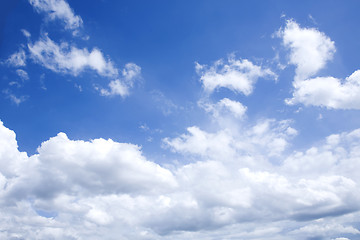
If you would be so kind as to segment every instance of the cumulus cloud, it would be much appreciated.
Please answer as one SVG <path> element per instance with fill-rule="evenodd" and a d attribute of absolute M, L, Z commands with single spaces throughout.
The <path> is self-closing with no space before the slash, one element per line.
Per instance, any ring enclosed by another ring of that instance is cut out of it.
<path fill-rule="evenodd" d="M 336 50 L 334 42 L 322 32 L 314 28 L 302 28 L 293 20 L 288 20 L 285 27 L 279 30 L 277 34 L 283 40 L 283 45 L 290 50 L 289 58 L 290 57 L 289 62 L 296 66 L 296 73 L 294 86 L 298 82 L 314 75 L 325 66 L 328 61 L 332 60 L 334 54 Z"/>
<path fill-rule="evenodd" d="M 224 98 L 215 104 L 210 103 L 205 101 L 204 100 L 199 102 L 200 107 L 204 108 L 205 110 L 206 111 L 212 113 L 215 119 L 217 119 L 221 116 L 228 114 L 235 117 L 236 118 L 240 119 L 244 116 L 247 109 L 248 108 L 241 103 L 240 102 L 231 100 L 227 98 Z"/>
<path fill-rule="evenodd" d="M 80 49 L 65 42 L 59 44 L 50 39 L 46 34 L 43 37 L 34 43 L 29 43 L 28 48 L 32 59 L 46 68 L 56 72 L 69 74 L 76 76 L 88 69 L 95 71 L 99 75 L 105 77 L 114 79 L 109 82 L 108 89 L 96 86 L 95 88 L 104 96 L 110 96 L 119 95 L 124 97 L 130 94 L 130 90 L 134 85 L 135 80 L 139 79 L 141 75 L 141 68 L 137 65 L 133 63 L 127 63 L 123 70 L 119 71 L 114 65 L 110 59 L 106 59 L 103 54 L 99 49 L 95 48 L 90 51 L 86 48 Z"/>
<path fill-rule="evenodd" d="M 291 105 L 294 104 L 301 103 L 305 105 L 310 105 L 324 107 L 332 109 L 360 109 L 360 71 L 358 70 L 352 74 L 344 80 L 332 77 L 321 77 L 311 78 L 297 83 L 293 93 L 293 97 L 289 99 L 286 99 L 286 103 Z"/>
<path fill-rule="evenodd" d="M 60 20 L 64 22 L 65 26 L 66 29 L 75 30 L 81 27 L 83 23 L 83 22 L 80 16 L 74 14 L 74 12 L 69 5 L 65 0 L 29 0 L 29 2 L 34 8 L 37 12 L 46 14 L 48 19 L 53 21 L 54 20 Z"/>
<path fill-rule="evenodd" d="M 195 128 L 189 130 L 190 134 L 173 139 L 168 139 L 167 144 L 181 154 L 198 156 L 194 162 L 166 168 L 148 160 L 141 152 L 140 147 L 132 144 L 115 142 L 110 139 L 95 139 L 90 141 L 70 140 L 64 132 L 42 143 L 37 154 L 28 157 L 26 153 L 19 152 L 15 133 L 0 124 L 0 177 L 1 238 L 30 238 L 91 239 L 119 237 L 123 239 L 203 239 L 211 238 L 244 239 L 303 239 L 307 237 L 338 238 L 350 235 L 359 236 L 359 231 L 354 224 L 358 218 L 360 192 L 357 185 L 358 181 L 360 130 L 331 135 L 321 144 L 303 152 L 291 153 L 284 162 L 272 164 L 267 157 L 269 149 L 259 141 L 269 135 L 282 137 L 295 134 L 293 129 L 289 129 L 289 123 L 263 120 L 241 136 L 231 132 L 211 133 Z M 255 141 L 248 143 L 249 151 L 238 146 L 252 138 L 254 134 L 258 135 Z"/>
<path fill-rule="evenodd" d="M 306 105 L 318 106 L 333 109 L 360 109 L 360 98 L 358 97 L 360 92 L 360 74 L 359 69 L 345 79 L 339 79 L 331 76 L 319 77 L 313 77 L 320 70 L 325 67 L 326 63 L 332 59 L 336 50 L 334 42 L 327 36 L 318 30 L 313 28 L 301 28 L 294 20 L 288 20 L 284 29 L 279 29 L 278 36 L 282 38 L 284 46 L 288 48 L 290 52 L 290 63 L 296 66 L 296 73 L 293 85 L 293 97 L 285 100 L 287 104 L 291 105 L 300 103 Z"/>
<path fill-rule="evenodd" d="M 28 46 L 31 58 L 45 67 L 53 71 L 67 73 L 76 76 L 87 68 L 95 71 L 102 76 L 117 76 L 118 71 L 110 60 L 105 59 L 102 52 L 99 49 L 95 48 L 90 51 L 86 48 L 82 49 L 77 48 L 74 46 L 69 46 L 69 44 L 65 42 L 58 44 L 53 41 L 46 35 L 34 43 L 29 43 Z"/>
<path fill-rule="evenodd" d="M 254 64 L 250 61 L 246 59 L 237 59 L 236 60 L 234 56 L 230 56 L 227 61 L 221 60 L 216 61 L 212 66 L 202 65 L 196 62 L 196 71 L 200 76 L 200 80 L 202 84 L 205 91 L 211 93 L 219 88 L 227 88 L 237 93 L 242 93 L 247 96 L 251 94 L 253 90 L 255 84 L 258 78 L 271 77 L 275 79 L 277 78 L 276 74 L 269 69 Z"/>
<path fill-rule="evenodd" d="M 288 140 L 295 136 L 297 131 L 290 126 L 291 122 L 286 120 L 278 122 L 273 119 L 265 119 L 252 126 L 247 126 L 237 130 L 232 128 L 226 128 L 214 133 L 210 133 L 202 130 L 199 127 L 195 126 L 187 128 L 188 134 L 183 134 L 179 137 L 171 139 L 165 137 L 164 141 L 173 151 L 186 154 L 191 154 L 205 157 L 205 159 L 232 159 L 238 155 L 247 155 L 250 153 L 257 155 L 261 153 L 267 156 L 275 156 L 280 154 L 289 145 Z"/>
<path fill-rule="evenodd" d="M 6 61 L 6 63 L 12 66 L 17 67 L 21 67 L 26 66 L 26 55 L 24 50 L 22 49 L 21 49 L 17 52 L 16 52 L 9 57 Z"/>
<path fill-rule="evenodd" d="M 112 96 L 119 95 L 123 97 L 124 97 L 130 94 L 129 90 L 133 87 L 134 83 L 135 80 L 141 77 L 141 68 L 137 65 L 133 63 L 127 63 L 121 73 L 122 74 L 122 78 L 120 81 L 119 79 L 113 80 L 109 83 L 108 88 L 108 89 L 103 88 L 99 88 L 100 94 L 104 96 Z"/>

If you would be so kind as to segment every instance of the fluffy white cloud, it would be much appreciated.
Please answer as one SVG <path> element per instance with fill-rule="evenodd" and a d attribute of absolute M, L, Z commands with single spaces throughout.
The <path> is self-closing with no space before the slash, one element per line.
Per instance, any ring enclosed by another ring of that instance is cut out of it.
<path fill-rule="evenodd" d="M 27 44 L 32 59 L 50 70 L 57 72 L 65 72 L 76 76 L 87 68 L 89 68 L 97 72 L 99 75 L 112 77 L 118 75 L 118 71 L 110 60 L 105 59 L 102 52 L 96 48 L 90 51 L 87 49 L 79 49 L 64 42 L 60 44 L 58 44 L 53 41 L 46 35 L 34 43 Z"/>
<path fill-rule="evenodd" d="M 104 96 L 112 96 L 119 95 L 123 97 L 124 97 L 130 94 L 129 89 L 134 86 L 134 81 L 139 78 L 140 78 L 141 74 L 141 68 L 137 65 L 133 63 L 127 63 L 124 68 L 122 72 L 122 80 L 116 79 L 118 80 L 113 80 L 108 84 L 109 89 L 99 88 L 100 94 Z"/>
<path fill-rule="evenodd" d="M 269 69 L 258 66 L 254 64 L 250 61 L 246 59 L 237 59 L 236 60 L 234 56 L 230 56 L 226 62 L 222 60 L 218 60 L 210 67 L 196 63 L 196 72 L 200 75 L 200 79 L 206 92 L 211 93 L 215 90 L 222 87 L 227 88 L 235 92 L 240 92 L 244 94 L 244 95 L 248 95 L 252 93 L 254 85 L 258 78 L 268 77 L 277 78 L 276 74 Z"/>
<path fill-rule="evenodd" d="M 352 74 L 344 80 L 339 79 L 332 77 L 318 77 L 305 80 L 297 83 L 293 93 L 293 97 L 290 99 L 286 99 L 286 104 L 292 104 L 301 103 L 305 105 L 309 105 L 325 107 L 335 109 L 360 109 L 360 71 L 358 70 Z"/>
<path fill-rule="evenodd" d="M 327 62 L 332 59 L 335 52 L 336 51 L 334 43 L 330 38 L 323 33 L 318 30 L 314 28 L 301 28 L 296 22 L 292 20 L 287 20 L 285 28 L 278 30 L 278 36 L 282 38 L 283 44 L 286 47 L 290 50 L 290 63 L 296 66 L 296 73 L 294 86 L 299 81 L 304 80 L 307 78 L 312 76 L 317 73 L 320 69 L 324 68 Z"/>
<path fill-rule="evenodd" d="M 164 142 L 171 147 L 173 151 L 188 154 L 193 154 L 203 156 L 207 159 L 232 159 L 236 156 L 241 155 L 245 156 L 251 153 L 255 155 L 263 154 L 266 156 L 275 156 L 281 154 L 289 144 L 288 140 L 292 138 L 298 132 L 289 126 L 291 122 L 286 120 L 278 122 L 272 119 L 265 119 L 252 126 L 245 126 L 239 129 L 231 128 L 226 128 L 214 133 L 208 133 L 195 126 L 187 128 L 188 134 L 184 134 L 179 137 L 173 139 L 165 138 Z"/>
<path fill-rule="evenodd" d="M 69 5 L 65 0 L 29 0 L 29 2 L 34 8 L 37 12 L 43 12 L 47 14 L 48 19 L 52 20 L 56 20 L 57 19 L 63 21 L 65 24 L 65 28 L 68 29 L 75 30 L 82 26 L 82 20 L 80 16 L 74 14 L 74 12 Z"/>
<path fill-rule="evenodd" d="M 6 128 L 0 120 L 0 146 L 1 144 L 0 153 L 0 164 L 1 174 L 0 176 L 4 176 L 8 178 L 20 175 L 20 168 L 22 168 L 24 164 L 27 160 L 27 153 L 22 153 L 17 150 L 18 148 L 17 142 L 15 138 L 15 132 L 12 131 Z"/>
<path fill-rule="evenodd" d="M 63 132 L 42 143 L 37 154 L 29 157 L 18 151 L 14 132 L 0 124 L 0 207 L 2 214 L 0 218 L 1 233 L 2 238 L 73 239 L 111 239 L 115 236 L 122 239 L 266 239 L 303 239 L 307 237 L 319 237 L 333 239 L 349 235 L 360 236 L 359 231 L 356 227 L 360 198 L 359 183 L 360 130 L 331 135 L 321 144 L 304 151 L 287 154 L 284 148 L 296 131 L 289 126 L 289 121 L 262 120 L 252 126 L 245 126 L 237 131 L 222 130 L 211 134 L 196 127 L 189 128 L 189 133 L 173 139 L 166 139 L 165 144 L 193 161 L 189 163 L 178 164 L 166 168 L 146 159 L 138 146 L 127 143 L 118 143 L 111 140 L 95 139 L 90 141 L 70 140 Z"/>
<path fill-rule="evenodd" d="M 358 97 L 360 93 L 360 70 L 356 71 L 344 80 L 332 77 L 313 77 L 320 69 L 324 68 L 327 62 L 332 59 L 336 49 L 333 41 L 323 33 L 316 29 L 312 28 L 301 28 L 294 20 L 288 20 L 284 29 L 279 30 L 278 35 L 282 38 L 284 46 L 290 50 L 290 63 L 296 65 L 296 75 L 293 84 L 294 88 L 292 98 L 284 100 L 289 105 L 301 103 L 305 105 L 319 106 L 334 109 L 360 109 L 360 98 Z"/>
<path fill-rule="evenodd" d="M 231 100 L 227 98 L 224 98 L 215 104 L 210 103 L 202 101 L 199 102 L 200 107 L 204 108 L 205 110 L 206 111 L 212 113 L 215 119 L 217 119 L 224 114 L 229 114 L 239 119 L 243 117 L 244 116 L 247 109 L 248 108 L 239 102 Z"/>
<path fill-rule="evenodd" d="M 21 49 L 17 52 L 16 52 L 9 57 L 6 61 L 6 63 L 12 66 L 17 67 L 21 67 L 26 66 L 26 55 L 24 50 L 22 49 Z"/>
<path fill-rule="evenodd" d="M 129 94 L 129 90 L 127 86 L 124 83 L 117 79 L 118 80 L 113 80 L 108 84 L 109 89 L 105 89 L 103 88 L 99 89 L 101 95 L 106 96 L 116 96 L 114 95 L 126 96 Z"/>
<path fill-rule="evenodd" d="M 108 89 L 102 88 L 97 86 L 96 89 L 99 90 L 101 95 L 108 96 L 119 95 L 123 97 L 129 95 L 129 91 L 133 86 L 136 79 L 140 78 L 141 74 L 141 68 L 133 63 L 127 63 L 122 71 L 119 71 L 110 60 L 105 58 L 103 54 L 99 49 L 95 48 L 90 51 L 86 48 L 80 49 L 65 42 L 58 44 L 53 41 L 46 35 L 34 43 L 27 44 L 30 53 L 30 57 L 36 62 L 53 71 L 56 72 L 66 73 L 75 76 L 88 69 L 94 70 L 101 76 L 116 79 L 109 82 Z"/>

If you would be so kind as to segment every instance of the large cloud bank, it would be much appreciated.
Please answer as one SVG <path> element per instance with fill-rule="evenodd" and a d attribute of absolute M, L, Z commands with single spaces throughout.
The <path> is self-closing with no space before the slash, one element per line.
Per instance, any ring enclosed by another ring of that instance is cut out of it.
<path fill-rule="evenodd" d="M 360 130 L 331 135 L 320 144 L 305 151 L 297 151 L 286 154 L 286 146 L 297 131 L 290 127 L 291 122 L 267 119 L 250 126 L 241 127 L 236 131 L 223 129 L 216 132 L 207 132 L 195 126 L 189 128 L 187 133 L 175 138 L 163 139 L 166 146 L 192 160 L 190 164 L 162 166 L 146 159 L 139 146 L 102 139 L 95 139 L 91 141 L 69 140 L 65 133 L 60 133 L 41 144 L 37 154 L 30 156 L 18 150 L 15 133 L 0 124 L 0 162 L 1 228 L 0 235 L 2 239 L 208 239 L 300 239 L 305 237 L 336 238 L 360 235 L 357 225 L 360 195 L 358 184 L 360 164 Z"/>

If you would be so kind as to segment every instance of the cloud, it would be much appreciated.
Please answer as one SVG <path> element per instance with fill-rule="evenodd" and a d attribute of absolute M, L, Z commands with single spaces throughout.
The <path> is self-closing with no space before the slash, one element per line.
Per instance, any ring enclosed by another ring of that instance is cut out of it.
<path fill-rule="evenodd" d="M 64 22 L 65 26 L 66 29 L 75 30 L 76 30 L 82 26 L 83 22 L 80 16 L 74 14 L 74 12 L 70 7 L 68 3 L 64 0 L 29 0 L 29 2 L 34 8 L 37 12 L 47 14 L 47 18 L 52 21 L 56 20 L 60 20 Z"/>
<path fill-rule="evenodd" d="M 285 27 L 279 30 L 277 34 L 282 40 L 283 45 L 290 50 L 289 58 L 290 57 L 289 63 L 296 66 L 296 73 L 294 85 L 296 87 L 297 82 L 312 76 L 325 67 L 326 63 L 332 59 L 336 50 L 334 42 L 327 36 L 325 34 L 314 28 L 302 28 L 293 20 L 288 20 Z"/>
<path fill-rule="evenodd" d="M 25 29 L 21 29 L 21 31 L 25 37 L 30 38 L 31 36 L 30 32 L 29 32 Z"/>
<path fill-rule="evenodd" d="M 113 77 L 118 75 L 118 70 L 114 67 L 112 62 L 104 58 L 103 53 L 99 49 L 95 48 L 90 51 L 86 48 L 82 49 L 77 48 L 74 46 L 69 46 L 69 44 L 65 42 L 58 44 L 53 41 L 46 35 L 33 44 L 29 42 L 28 47 L 30 56 L 34 61 L 55 72 L 62 72 L 76 76 L 86 69 L 91 69 L 97 72 L 99 75 L 104 76 Z"/>
<path fill-rule="evenodd" d="M 273 164 L 268 157 L 271 147 L 267 145 L 277 137 L 288 139 L 296 133 L 289 126 L 290 122 L 263 120 L 246 131 L 209 133 L 194 127 L 189 130 L 189 134 L 167 140 L 169 146 L 185 156 L 195 157 L 193 162 L 165 168 L 146 159 L 139 146 L 102 139 L 95 139 L 90 141 L 70 140 L 63 132 L 42 143 L 36 154 L 29 157 L 18 149 L 15 133 L 0 124 L 0 183 L 1 234 L 3 238 L 34 238 L 87 239 L 110 238 L 116 235 L 125 239 L 204 239 L 224 237 L 228 239 L 301 239 L 305 237 L 321 236 L 329 239 L 350 234 L 358 237 L 359 231 L 354 225 L 358 218 L 360 192 L 357 185 L 359 181 L 357 159 L 359 155 L 360 130 L 331 135 L 320 145 L 301 152 L 293 152 L 286 158 L 283 151 L 277 153 L 277 157 L 286 161 Z"/>
<path fill-rule="evenodd" d="M 113 80 L 109 83 L 108 88 L 109 89 L 102 88 L 98 88 L 98 91 L 99 89 L 101 95 L 106 96 L 112 96 L 119 95 L 123 97 L 127 96 L 130 94 L 129 89 L 133 87 L 135 80 L 140 78 L 141 76 L 141 68 L 137 65 L 133 63 L 127 63 L 124 68 L 122 72 L 122 78 L 120 81 L 119 79 Z"/>
<path fill-rule="evenodd" d="M 108 84 L 109 89 L 99 88 L 97 89 L 99 90 L 101 95 L 104 96 L 112 96 L 119 95 L 124 97 L 128 95 L 129 95 L 129 90 L 127 86 L 122 82 L 119 80 L 113 80 Z"/>
<path fill-rule="evenodd" d="M 356 71 L 344 80 L 329 76 L 323 77 L 312 77 L 320 70 L 325 67 L 326 63 L 332 59 L 336 50 L 334 42 L 327 36 L 318 30 L 313 28 L 301 28 L 294 20 L 288 20 L 285 28 L 278 31 L 278 36 L 282 38 L 284 46 L 290 50 L 290 63 L 296 65 L 296 73 L 293 85 L 293 97 L 285 100 L 286 104 L 291 105 L 300 103 L 309 106 L 314 106 L 325 107 L 331 109 L 360 109 L 360 98 L 358 97 L 360 93 L 360 71 Z"/>
<path fill-rule="evenodd" d="M 99 49 L 95 48 L 90 51 L 86 48 L 80 49 L 65 42 L 58 44 L 53 41 L 46 35 L 34 43 L 29 43 L 28 48 L 32 59 L 46 68 L 56 72 L 69 74 L 76 76 L 88 69 L 95 71 L 98 75 L 109 78 L 113 78 L 108 85 L 108 89 L 97 86 L 94 87 L 104 96 L 110 96 L 119 95 L 123 97 L 130 95 L 130 88 L 134 87 L 134 82 L 141 77 L 141 68 L 137 65 L 133 63 L 127 63 L 123 70 L 119 71 L 110 60 L 105 58 L 103 54 Z"/>
<path fill-rule="evenodd" d="M 296 130 L 290 127 L 290 121 L 285 120 L 278 122 L 273 119 L 265 119 L 251 126 L 244 126 L 240 129 L 230 128 L 226 128 L 214 133 L 208 133 L 195 126 L 187 128 L 188 134 L 183 134 L 179 137 L 173 139 L 165 138 L 164 143 L 168 145 L 173 151 L 185 154 L 195 155 L 204 157 L 206 159 L 232 159 L 238 155 L 246 155 L 251 153 L 257 155 L 261 153 L 267 156 L 276 156 L 282 153 L 288 145 L 288 140 L 297 134 Z"/>
<path fill-rule="evenodd" d="M 21 67 L 26 66 L 26 55 L 24 50 L 22 49 L 21 49 L 17 52 L 16 52 L 9 57 L 5 62 L 10 65 L 16 67 Z"/>
<path fill-rule="evenodd" d="M 27 72 L 21 69 L 17 69 L 16 72 L 16 73 L 23 81 L 28 80 L 29 80 L 29 77 Z"/>
<path fill-rule="evenodd" d="M 168 116 L 173 113 L 180 109 L 181 109 L 181 107 L 177 105 L 170 99 L 165 96 L 164 93 L 158 90 L 155 90 L 151 91 L 151 96 L 154 102 L 157 103 L 157 108 L 162 112 L 164 116 Z"/>
<path fill-rule="evenodd" d="M 212 113 L 214 118 L 217 119 L 222 116 L 228 114 L 229 114 L 234 117 L 239 119 L 243 118 L 247 109 L 248 108 L 239 102 L 231 100 L 227 98 L 224 98 L 215 104 L 210 103 L 203 100 L 199 102 L 200 107 L 204 108 L 205 110 L 206 111 Z"/>
<path fill-rule="evenodd" d="M 340 224 L 333 223 L 331 224 L 323 224 L 319 223 L 321 224 L 308 225 L 299 229 L 294 231 L 294 233 L 305 233 L 305 234 L 310 236 L 314 236 L 314 234 L 318 235 L 322 235 L 327 234 L 331 232 L 335 233 L 335 234 L 340 232 L 344 234 L 360 234 L 360 231 L 354 227 L 348 226 L 345 227 Z"/>
<path fill-rule="evenodd" d="M 339 79 L 332 77 L 321 77 L 311 78 L 297 83 L 295 90 L 294 88 L 293 97 L 290 99 L 286 99 L 286 103 L 291 105 L 294 104 L 301 103 L 305 105 L 310 105 L 324 107 L 332 109 L 360 109 L 360 71 L 358 70 L 352 74 L 344 80 Z"/>
<path fill-rule="evenodd" d="M 200 76 L 200 80 L 202 84 L 204 89 L 207 93 L 211 93 L 219 88 L 227 88 L 237 93 L 241 92 L 246 96 L 251 94 L 253 90 L 254 85 L 258 78 L 271 77 L 276 79 L 278 76 L 269 69 L 259 66 L 255 65 L 250 61 L 246 59 L 237 59 L 236 60 L 234 56 L 230 56 L 227 61 L 221 60 L 217 61 L 210 67 L 196 63 L 196 71 Z"/>
<path fill-rule="evenodd" d="M 12 93 L 9 89 L 5 89 L 4 91 L 3 89 L 3 93 L 4 93 L 6 98 L 10 99 L 11 101 L 17 105 L 21 105 L 19 104 L 27 100 L 28 98 L 28 96 L 21 96 L 19 97 Z"/>

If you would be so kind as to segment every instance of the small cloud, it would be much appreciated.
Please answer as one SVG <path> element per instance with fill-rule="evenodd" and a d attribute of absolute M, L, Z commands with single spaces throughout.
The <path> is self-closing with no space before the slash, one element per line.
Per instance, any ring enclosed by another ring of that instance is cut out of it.
<path fill-rule="evenodd" d="M 76 76 L 80 73 L 89 68 L 97 72 L 100 76 L 113 77 L 118 76 L 118 70 L 110 60 L 104 58 L 103 53 L 99 49 L 95 48 L 90 51 L 86 48 L 82 49 L 77 48 L 74 46 L 69 46 L 69 44 L 65 42 L 58 44 L 53 41 L 45 34 L 42 38 L 33 44 L 32 43 L 28 44 L 28 47 L 31 57 L 34 61 L 55 72 L 62 72 Z"/>
<path fill-rule="evenodd" d="M 45 84 L 45 74 L 41 74 L 40 77 L 40 83 L 41 89 L 42 89 L 46 91 L 47 89 L 46 85 Z"/>
<path fill-rule="evenodd" d="M 74 86 L 76 88 L 81 92 L 83 91 L 82 86 L 78 84 L 75 83 Z"/>
<path fill-rule="evenodd" d="M 308 18 L 314 23 L 312 24 L 318 25 L 318 24 L 314 17 L 310 14 L 309 13 Z"/>
<path fill-rule="evenodd" d="M 27 100 L 28 98 L 28 96 L 22 96 L 18 97 L 12 93 L 11 92 L 9 89 L 5 89 L 4 91 L 3 89 L 3 93 L 4 93 L 6 98 L 10 99 L 11 101 L 17 105 L 21 105 L 19 104 Z"/>
<path fill-rule="evenodd" d="M 38 13 L 45 13 L 48 20 L 55 21 L 53 20 L 58 20 L 62 21 L 65 25 L 65 29 L 73 30 L 73 35 L 77 35 L 80 27 L 82 27 L 83 23 L 83 22 L 80 16 L 74 14 L 74 12 L 69 5 L 65 0 L 29 0 L 29 2 Z"/>
<path fill-rule="evenodd" d="M 11 81 L 10 83 L 9 81 L 9 86 L 15 86 L 19 88 L 19 87 L 23 87 L 22 86 L 19 82 L 15 81 Z"/>
<path fill-rule="evenodd" d="M 95 89 L 100 91 L 100 95 L 105 96 L 111 96 L 120 95 L 121 97 L 125 97 L 129 95 L 129 90 L 127 86 L 121 81 L 118 79 L 110 82 L 108 86 L 109 88 L 110 89 L 98 88 L 100 87 L 95 87 Z"/>
<path fill-rule="evenodd" d="M 26 66 L 26 55 L 24 50 L 22 49 L 21 49 L 17 52 L 16 52 L 9 57 L 5 62 L 9 65 L 15 67 L 22 67 Z"/>
<path fill-rule="evenodd" d="M 241 92 L 242 93 L 247 96 L 253 92 L 254 85 L 258 79 L 258 78 L 271 77 L 277 80 L 277 75 L 269 69 L 254 64 L 250 61 L 246 59 L 235 59 L 234 55 L 230 55 L 226 61 L 221 59 L 216 61 L 212 66 L 202 65 L 198 63 L 195 63 L 195 67 L 196 71 L 200 77 L 200 81 L 202 84 L 205 91 L 210 94 L 217 89 L 222 88 L 227 88 L 237 93 Z"/>
<path fill-rule="evenodd" d="M 166 97 L 161 91 L 157 90 L 154 90 L 151 92 L 152 98 L 156 103 L 158 103 L 157 107 L 162 111 L 163 115 L 167 116 L 171 114 L 175 111 L 179 109 L 180 107 L 176 105 L 173 101 Z"/>
<path fill-rule="evenodd" d="M 213 117 L 216 119 L 225 115 L 230 115 L 238 119 L 239 119 L 243 118 L 246 112 L 247 108 L 248 107 L 244 106 L 241 102 L 231 100 L 227 98 L 224 98 L 215 104 L 210 103 L 203 100 L 198 103 L 200 107 L 201 107 L 207 112 L 212 113 Z"/>
<path fill-rule="evenodd" d="M 139 128 L 144 131 L 148 131 L 151 129 L 147 126 L 146 122 L 145 124 L 141 124 L 139 127 Z"/>
<path fill-rule="evenodd" d="M 29 77 L 27 72 L 21 69 L 17 69 L 16 72 L 16 73 L 21 79 L 23 81 L 29 80 Z"/>
<path fill-rule="evenodd" d="M 31 35 L 27 30 L 23 29 L 21 29 L 21 31 L 26 38 L 30 38 L 31 36 Z"/>

